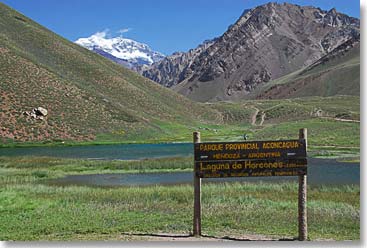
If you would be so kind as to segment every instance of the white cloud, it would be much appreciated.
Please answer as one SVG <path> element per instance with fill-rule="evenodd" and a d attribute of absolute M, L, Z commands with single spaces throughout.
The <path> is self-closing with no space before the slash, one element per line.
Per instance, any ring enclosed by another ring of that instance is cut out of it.
<path fill-rule="evenodd" d="M 92 35 L 90 36 L 92 37 L 99 38 L 108 39 L 112 37 L 110 30 L 111 29 L 105 29 L 102 31 L 98 31 Z M 123 34 L 128 32 L 132 30 L 132 28 L 123 28 L 119 30 L 116 33 L 120 34 L 120 36 L 123 36 Z"/>
<path fill-rule="evenodd" d="M 128 32 L 132 30 L 132 28 L 123 28 L 117 31 L 117 33 L 119 33 L 120 35 L 124 35 L 123 34 Z"/>
<path fill-rule="evenodd" d="M 99 31 L 92 35 L 93 36 L 100 38 L 106 38 L 109 34 L 109 29 L 104 29 L 103 31 Z"/>

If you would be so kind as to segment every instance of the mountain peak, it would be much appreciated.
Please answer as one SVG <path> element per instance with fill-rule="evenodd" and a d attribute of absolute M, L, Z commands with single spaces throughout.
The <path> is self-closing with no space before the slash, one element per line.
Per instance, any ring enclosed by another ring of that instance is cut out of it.
<path fill-rule="evenodd" d="M 335 14 L 337 14 L 337 12 L 336 8 L 333 8 L 329 10 L 328 13 Z"/>
<path fill-rule="evenodd" d="M 80 38 L 74 42 L 86 48 L 102 55 L 116 62 L 124 65 L 130 68 L 140 65 L 149 65 L 155 62 L 159 61 L 164 58 L 164 55 L 158 52 L 154 51 L 147 45 L 143 43 L 137 42 L 137 41 L 119 36 L 120 37 L 106 38 L 106 32 L 98 32 L 86 38 Z"/>
<path fill-rule="evenodd" d="M 244 11 L 238 20 L 228 28 L 224 34 L 205 46 L 200 46 L 185 53 L 167 57 L 163 60 L 143 70 L 143 75 L 165 86 L 172 87 L 178 92 L 192 99 L 200 101 L 235 100 L 245 98 L 257 88 L 273 80 L 310 65 L 343 43 L 359 34 L 359 19 L 354 18 L 338 12 L 334 9 L 327 11 L 311 6 L 303 6 L 292 4 L 272 2 Z"/>

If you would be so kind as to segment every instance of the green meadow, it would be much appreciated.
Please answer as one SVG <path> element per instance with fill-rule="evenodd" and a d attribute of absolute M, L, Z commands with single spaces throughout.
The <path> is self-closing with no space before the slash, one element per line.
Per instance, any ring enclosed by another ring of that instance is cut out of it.
<path fill-rule="evenodd" d="M 0 240 L 128 240 L 145 239 L 151 235 L 163 233 L 189 235 L 192 231 L 193 197 L 193 185 L 100 188 L 96 187 L 76 186 L 57 187 L 44 184 L 45 180 L 62 177 L 68 175 L 103 173 L 186 171 L 192 170 L 192 158 L 182 158 L 133 161 L 95 161 L 51 158 L 43 157 L 20 157 L 16 158 L 0 157 Z M 247 234 L 262 235 L 277 239 L 294 239 L 298 236 L 297 221 L 297 193 L 298 187 L 296 183 L 223 183 L 219 184 L 203 183 L 202 190 L 202 231 L 205 236 L 240 238 Z M 360 186 L 322 186 L 314 187 L 308 186 L 308 220 L 310 240 L 360 240 Z"/>

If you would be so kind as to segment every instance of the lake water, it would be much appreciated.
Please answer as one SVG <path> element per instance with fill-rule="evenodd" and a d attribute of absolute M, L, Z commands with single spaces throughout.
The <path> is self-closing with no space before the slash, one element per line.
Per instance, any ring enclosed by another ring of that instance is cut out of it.
<path fill-rule="evenodd" d="M 193 181 L 193 172 L 173 172 L 171 173 L 156 173 L 112 174 L 75 175 L 73 175 L 48 181 L 47 184 L 62 186 L 75 185 L 107 187 L 126 186 L 138 186 L 161 185 L 191 184 Z M 317 159 L 309 158 L 308 161 L 308 184 L 313 186 L 326 185 L 359 185 L 360 175 L 360 166 L 356 163 L 341 163 L 334 160 Z M 243 182 L 256 182 L 260 181 L 267 182 L 277 182 L 296 181 L 298 177 L 243 177 L 239 178 L 226 178 L 202 179 L 204 183 L 207 182 L 232 182 L 236 181 Z"/>
<path fill-rule="evenodd" d="M 37 147 L 15 148 L 0 148 L 0 156 L 45 156 L 67 158 L 98 159 L 109 160 L 133 160 L 149 158 L 170 157 L 184 157 L 193 155 L 193 143 L 172 143 L 170 144 L 130 144 L 108 145 L 82 146 L 71 146 L 49 147 Z"/>
<path fill-rule="evenodd" d="M 97 159 L 110 160 L 130 160 L 165 157 L 185 157 L 193 155 L 193 147 L 192 143 L 180 143 L 176 144 L 134 144 L 112 145 L 84 146 L 46 147 L 16 148 L 0 148 L 0 156 L 46 156 L 68 158 Z M 192 183 L 192 172 L 181 172 L 177 173 L 150 173 L 128 174 L 76 175 L 57 179 L 49 182 L 50 184 L 61 185 L 77 185 L 100 186 L 106 186 L 110 187 L 117 186 L 150 185 L 161 184 L 163 185 Z M 324 159 L 308 158 L 308 183 L 311 185 L 319 185 L 323 184 L 328 185 L 333 184 L 337 185 L 346 184 L 355 184 L 359 185 L 360 179 L 360 167 L 359 163 L 344 163 L 329 159 Z M 297 180 L 297 177 L 269 177 L 247 178 L 243 177 L 239 178 L 203 179 L 203 182 L 210 181 L 216 182 L 231 181 L 269 181 L 276 182 Z"/>

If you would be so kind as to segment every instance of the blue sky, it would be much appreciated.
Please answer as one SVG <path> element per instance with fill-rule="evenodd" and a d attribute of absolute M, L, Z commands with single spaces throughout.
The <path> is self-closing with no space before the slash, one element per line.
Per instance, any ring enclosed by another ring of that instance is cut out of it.
<path fill-rule="evenodd" d="M 269 2 L 261 0 L 106 0 L 102 1 L 90 0 L 6 0 L 1 1 L 62 36 L 72 41 L 82 37 L 87 37 L 99 31 L 108 30 L 109 36 L 117 36 L 121 35 L 147 44 L 156 50 L 168 55 L 176 51 L 185 51 L 196 46 L 206 39 L 211 39 L 224 33 L 228 27 L 238 19 L 244 10 Z M 332 1 L 318 0 L 289 0 L 288 2 L 303 5 L 312 5 L 327 10 L 334 7 L 339 11 L 355 17 L 360 17 L 360 4 L 358 0 L 336 0 Z"/>

